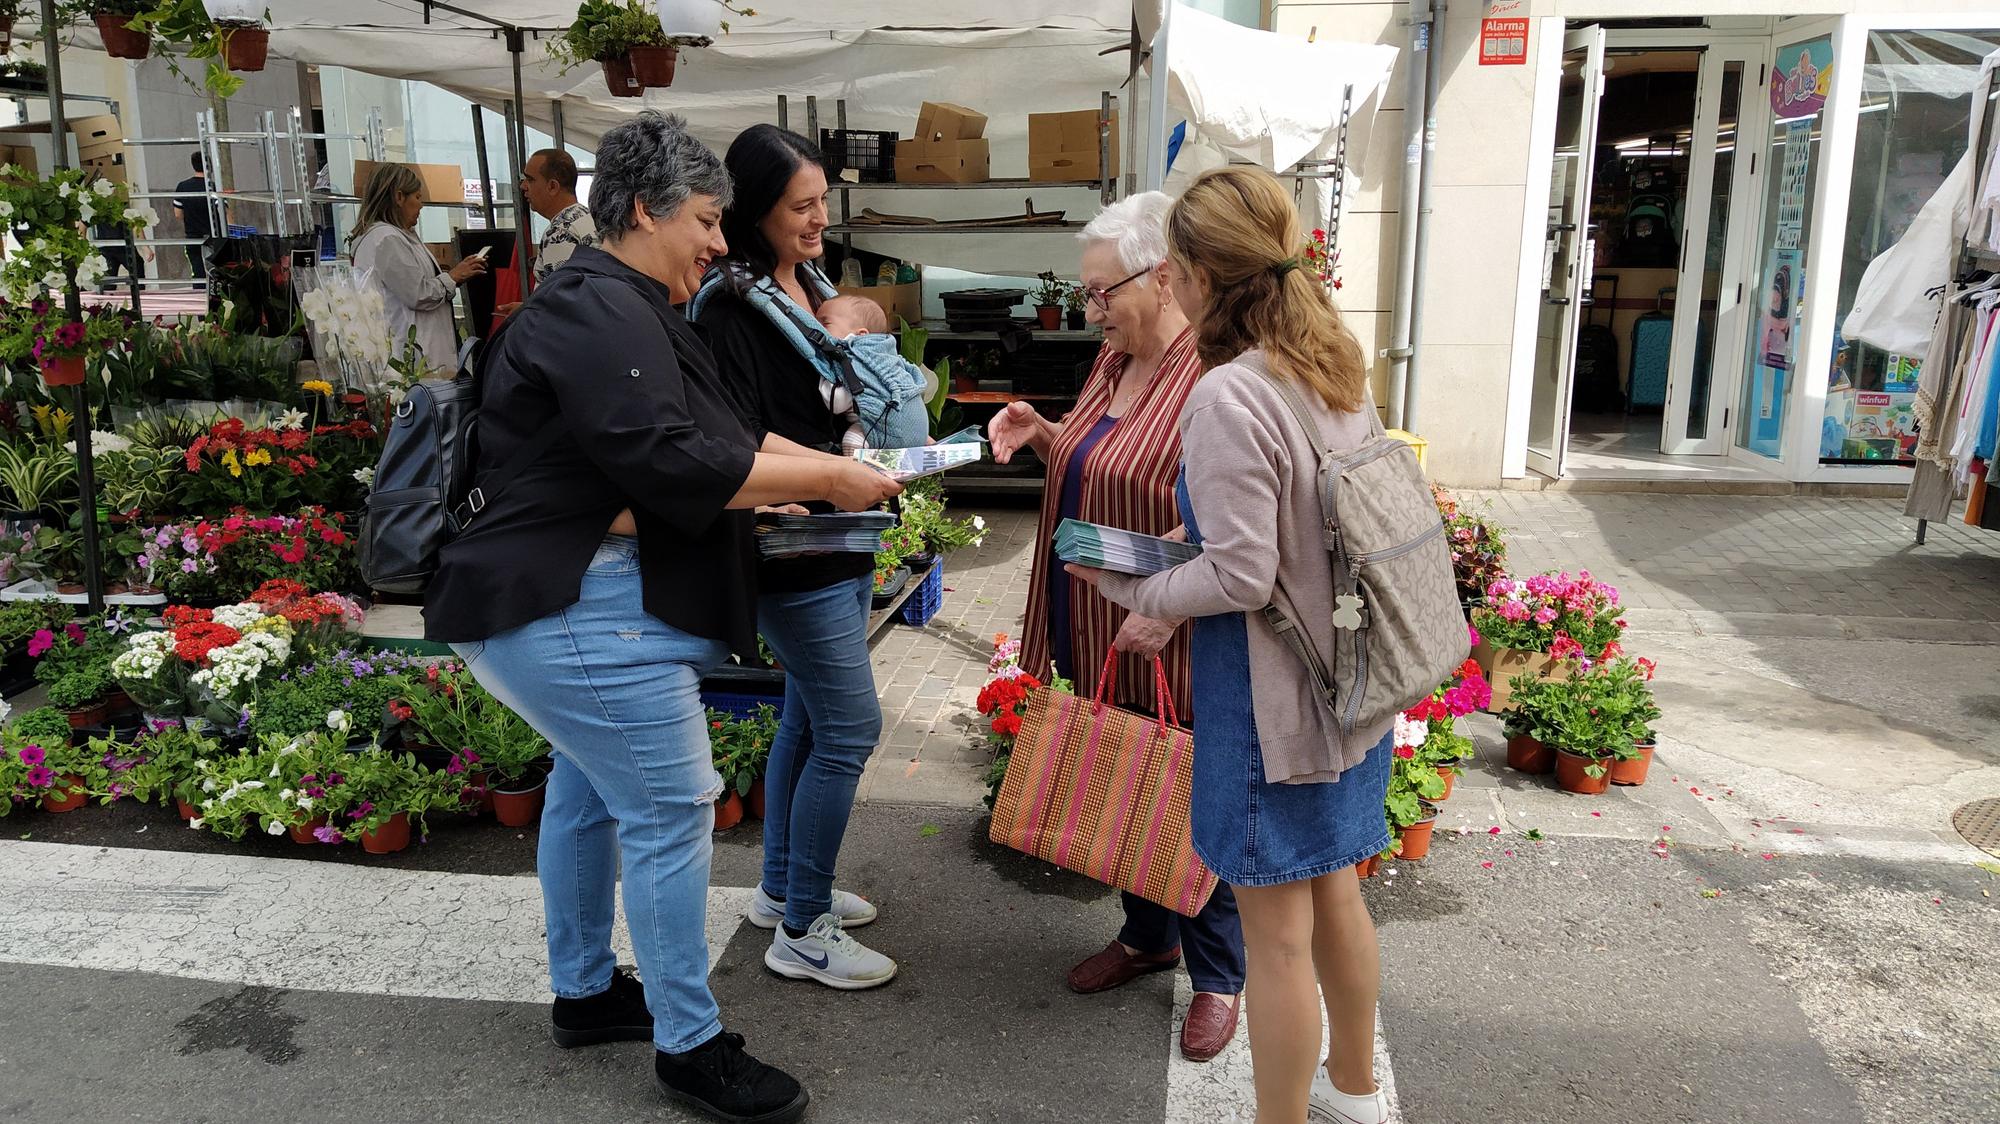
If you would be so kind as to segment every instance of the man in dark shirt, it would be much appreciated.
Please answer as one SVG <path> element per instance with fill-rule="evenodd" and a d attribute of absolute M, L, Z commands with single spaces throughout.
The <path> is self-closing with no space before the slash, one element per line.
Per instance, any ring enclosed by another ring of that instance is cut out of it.
<path fill-rule="evenodd" d="M 210 206 L 206 193 L 209 189 L 202 154 L 196 153 L 190 158 L 194 175 L 178 183 L 174 189 L 177 195 L 173 202 L 173 207 L 182 224 L 185 238 L 205 240 L 213 236 Z M 187 246 L 192 275 L 196 279 L 206 279 L 205 249 L 202 245 Z"/>

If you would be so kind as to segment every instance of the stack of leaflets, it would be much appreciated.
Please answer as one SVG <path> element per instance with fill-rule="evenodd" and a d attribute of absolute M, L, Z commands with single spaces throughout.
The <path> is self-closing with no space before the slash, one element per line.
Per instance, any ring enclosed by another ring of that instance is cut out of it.
<path fill-rule="evenodd" d="M 1148 576 L 1162 572 L 1197 558 L 1201 552 L 1198 546 L 1072 519 L 1065 519 L 1056 531 L 1054 546 L 1057 556 L 1066 562 L 1133 576 Z"/>
<path fill-rule="evenodd" d="M 855 459 L 871 466 L 901 483 L 977 462 L 984 456 L 983 446 L 976 441 L 943 443 L 904 449 L 861 449 L 854 454 Z"/>
<path fill-rule="evenodd" d="M 756 535 L 759 552 L 763 558 L 783 558 L 826 553 L 850 553 L 873 554 L 881 549 L 883 533 L 896 525 L 897 518 L 887 511 L 866 511 L 857 513 L 838 513 L 807 515 L 769 513 L 759 514 Z"/>

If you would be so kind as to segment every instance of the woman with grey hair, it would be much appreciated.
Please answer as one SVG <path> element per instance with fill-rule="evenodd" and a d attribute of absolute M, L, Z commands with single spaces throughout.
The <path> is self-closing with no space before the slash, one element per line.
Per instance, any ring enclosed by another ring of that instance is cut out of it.
<path fill-rule="evenodd" d="M 1122 705 L 1163 715 L 1169 710 L 1191 727 L 1188 637 L 1179 624 L 1125 612 L 1067 573 L 1053 552 L 1053 531 L 1067 517 L 1170 538 L 1183 535 L 1174 490 L 1181 458 L 1178 420 L 1201 370 L 1192 331 L 1171 290 L 1165 224 L 1172 200 L 1152 191 L 1107 207 L 1082 233 L 1081 277 L 1089 321 L 1102 327 L 1106 342 L 1074 408 L 1059 422 L 1048 421 L 1026 402 L 1008 405 L 987 427 L 996 459 L 1005 464 L 1024 445 L 1048 464 L 1022 643 L 1023 666 L 1039 676 L 1052 666 L 1084 695 L 1092 695 L 1102 674 L 1117 674 L 1106 696 Z M 1148 973 L 1170 970 L 1185 956 L 1196 995 L 1180 1032 L 1182 1052 L 1191 1060 L 1208 1062 L 1234 1039 L 1245 974 L 1243 938 L 1233 895 L 1220 885 L 1198 917 L 1186 918 L 1133 894 L 1123 894 L 1126 924 L 1114 942 L 1070 971 L 1067 983 L 1080 994 L 1110 990 Z M 1162 661 L 1171 699 L 1157 698 L 1154 659 Z"/>
<path fill-rule="evenodd" d="M 756 653 L 751 508 L 799 500 L 824 500 L 849 511 L 873 507 L 902 489 L 862 464 L 800 447 L 744 421 L 703 340 L 676 311 L 726 246 L 719 225 L 732 188 L 720 161 L 690 136 L 682 120 L 648 111 L 604 136 L 590 201 L 603 246 L 581 249 L 503 325 L 480 360 L 475 485 L 484 502 L 443 554 L 424 606 L 427 637 L 449 643 L 479 681 L 547 738 L 555 751 L 538 844 L 553 992 L 552 1037 L 560 1047 L 649 1038 L 656 1045 L 655 1080 L 666 1094 L 724 1120 L 796 1121 L 809 1097 L 793 1078 L 745 1054 L 743 1037 L 724 1030 L 707 979 L 706 910 L 715 801 L 721 794 L 699 693 L 701 679 L 730 655 Z M 611 942 L 615 887 L 621 870 L 626 914 L 644 984 L 617 969 Z"/>
<path fill-rule="evenodd" d="M 407 164 L 379 165 L 365 188 L 359 221 L 351 237 L 354 267 L 369 272 L 371 283 L 383 293 L 392 339 L 398 354 L 406 347 L 412 326 L 416 329 L 416 344 L 427 367 L 448 371 L 455 370 L 458 344 L 453 305 L 458 286 L 489 269 L 485 258 L 467 257 L 445 272 L 415 232 L 424 205 L 422 177 Z"/>

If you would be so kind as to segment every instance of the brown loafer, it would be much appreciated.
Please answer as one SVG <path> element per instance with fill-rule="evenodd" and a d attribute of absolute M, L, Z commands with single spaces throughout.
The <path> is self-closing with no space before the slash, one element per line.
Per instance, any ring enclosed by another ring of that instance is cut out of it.
<path fill-rule="evenodd" d="M 1181 959 L 1178 947 L 1164 953 L 1132 955 L 1127 953 L 1122 945 L 1114 940 L 1101 952 L 1072 968 L 1066 977 L 1069 988 L 1081 994 L 1090 994 L 1114 989 L 1144 975 L 1173 969 Z"/>
<path fill-rule="evenodd" d="M 1241 1003 L 1239 997 L 1227 999 L 1209 993 L 1197 993 L 1194 998 L 1182 1027 L 1181 1048 L 1184 1057 L 1191 1061 L 1204 1063 L 1212 1060 L 1228 1046 L 1236 1034 Z"/>

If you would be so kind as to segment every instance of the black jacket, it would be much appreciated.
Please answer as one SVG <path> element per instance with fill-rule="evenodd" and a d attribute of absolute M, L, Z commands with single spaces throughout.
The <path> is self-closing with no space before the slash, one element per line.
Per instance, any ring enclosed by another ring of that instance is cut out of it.
<path fill-rule="evenodd" d="M 482 362 L 476 485 L 487 480 L 547 424 L 566 431 L 504 488 L 485 488 L 488 505 L 445 550 L 425 600 L 426 637 L 447 643 L 482 640 L 576 604 L 589 561 L 620 509 L 631 508 L 638 526 L 644 611 L 684 632 L 728 642 L 739 655 L 756 654 L 752 513 L 724 510 L 750 474 L 758 442 L 724 384 L 702 333 L 673 307 L 668 289 L 598 249 L 582 248 L 516 313 Z"/>
<path fill-rule="evenodd" d="M 806 446 L 837 453 L 848 422 L 832 413 L 821 391 L 822 376 L 760 311 L 726 288 L 715 294 L 702 310 L 700 324 L 712 344 L 720 371 L 753 430 L 761 436 L 768 431 Z M 828 554 L 762 561 L 757 583 L 761 593 L 791 593 L 817 590 L 873 572 L 874 560 L 870 554 Z M 829 503 L 807 503 L 808 509 L 821 513 L 835 510 Z"/>

